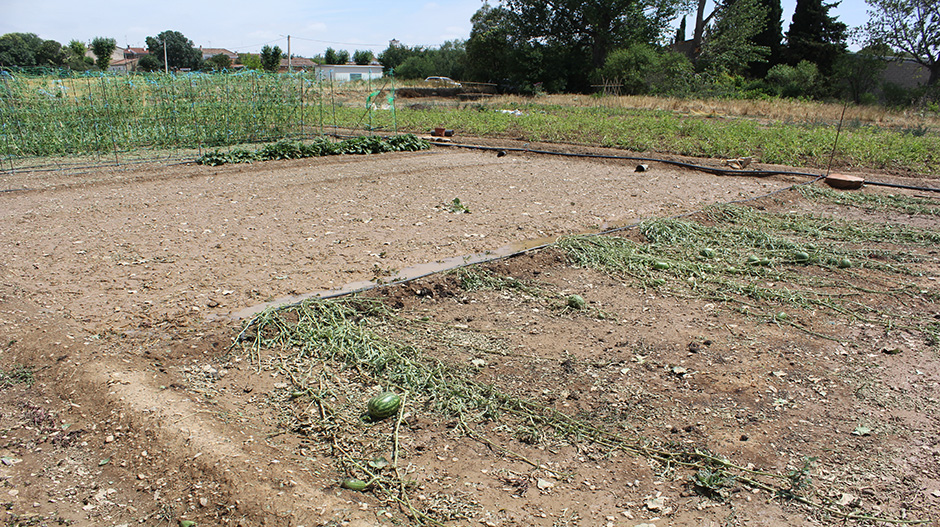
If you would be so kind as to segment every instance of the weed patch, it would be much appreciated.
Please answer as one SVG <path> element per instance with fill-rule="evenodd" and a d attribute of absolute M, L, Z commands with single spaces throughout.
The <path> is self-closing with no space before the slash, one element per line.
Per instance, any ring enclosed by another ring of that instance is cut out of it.
<path fill-rule="evenodd" d="M 21 365 L 17 365 L 9 370 L 4 370 L 0 367 L 0 389 L 20 384 L 30 387 L 35 381 L 33 368 Z"/>
<path fill-rule="evenodd" d="M 940 216 L 940 201 L 931 198 L 914 196 L 871 194 L 856 192 L 842 192 L 818 186 L 805 185 L 798 188 L 802 196 L 810 201 L 829 203 L 876 211 L 885 211 L 890 210 L 907 214 L 918 215 Z"/>

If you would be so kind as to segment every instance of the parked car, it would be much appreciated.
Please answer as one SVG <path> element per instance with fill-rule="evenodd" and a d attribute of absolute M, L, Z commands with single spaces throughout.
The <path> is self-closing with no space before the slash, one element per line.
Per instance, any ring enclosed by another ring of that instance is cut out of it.
<path fill-rule="evenodd" d="M 437 87 L 444 87 L 457 88 L 461 87 L 461 83 L 447 77 L 437 76 L 429 76 L 424 81 Z"/>

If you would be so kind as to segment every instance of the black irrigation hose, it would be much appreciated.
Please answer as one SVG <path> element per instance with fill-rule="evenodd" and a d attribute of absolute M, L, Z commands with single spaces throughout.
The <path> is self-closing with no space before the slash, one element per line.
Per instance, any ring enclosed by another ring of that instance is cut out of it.
<path fill-rule="evenodd" d="M 940 192 L 940 188 L 924 187 L 883 182 L 870 181 L 866 180 L 865 179 L 864 184 L 867 185 L 879 186 L 903 189 L 921 191 Z"/>
<path fill-rule="evenodd" d="M 432 142 L 437 146 L 451 146 L 470 149 L 493 151 L 516 152 L 531 153 L 581 158 L 622 160 L 654 162 L 663 163 L 719 175 L 745 175 L 757 177 L 764 177 L 772 175 L 794 175 L 807 177 L 818 178 L 819 174 L 773 170 L 751 171 L 744 171 L 699 165 L 667 159 L 629 156 L 559 152 L 555 151 L 537 150 L 521 148 L 489 147 L 485 146 L 449 143 L 440 143 Z"/>
<path fill-rule="evenodd" d="M 436 146 L 450 146 L 476 150 L 531 153 L 568 157 L 636 161 L 657 162 L 718 175 L 729 175 L 759 177 L 765 177 L 773 175 L 788 175 L 815 178 L 814 180 L 825 178 L 825 175 L 803 172 L 779 170 L 755 170 L 745 171 L 706 166 L 660 158 L 595 154 L 574 153 L 518 148 L 495 147 L 450 143 L 443 143 L 431 142 Z M 940 192 L 940 188 L 913 186 L 865 180 L 864 185 L 881 186 L 931 192 Z"/>

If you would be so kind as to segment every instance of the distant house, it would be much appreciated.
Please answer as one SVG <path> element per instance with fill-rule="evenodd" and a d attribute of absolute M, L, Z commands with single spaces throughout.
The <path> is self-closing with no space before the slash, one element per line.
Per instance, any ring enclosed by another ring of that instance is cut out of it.
<path fill-rule="evenodd" d="M 199 49 L 202 55 L 202 59 L 207 60 L 210 58 L 220 54 L 227 56 L 233 63 L 237 62 L 238 58 L 238 54 L 223 48 L 203 48 L 201 45 Z"/>
<path fill-rule="evenodd" d="M 315 71 L 318 79 L 323 80 L 330 80 L 341 83 L 344 82 L 381 79 L 383 76 L 383 68 L 381 64 L 376 62 L 366 65 L 360 65 L 349 63 L 340 65 L 320 64 L 316 65 Z"/>
<path fill-rule="evenodd" d="M 113 72 L 126 73 L 135 70 L 137 59 L 129 59 L 125 49 L 119 48 L 115 48 L 111 55 L 107 71 Z M 88 49 L 84 55 L 97 62 L 97 57 L 91 49 Z M 146 54 L 146 50 L 144 50 L 144 54 Z"/>
<path fill-rule="evenodd" d="M 137 63 L 139 59 L 125 59 L 123 57 L 117 60 L 112 60 L 109 64 L 108 71 L 110 72 L 127 73 L 133 71 L 135 71 Z"/>
<path fill-rule="evenodd" d="M 148 48 L 134 47 L 127 46 L 123 51 L 124 59 L 138 59 L 145 55 L 149 55 Z"/>
<path fill-rule="evenodd" d="M 112 72 L 126 73 L 136 71 L 138 63 L 141 57 L 150 54 L 146 48 L 133 47 L 127 46 L 125 49 L 117 48 L 113 54 L 108 70 Z"/>
<path fill-rule="evenodd" d="M 279 66 L 279 72 L 288 72 L 288 69 L 293 72 L 300 71 L 312 71 L 316 69 L 317 64 L 310 59 L 299 57 L 292 57 L 289 62 L 287 58 L 281 58 Z"/>

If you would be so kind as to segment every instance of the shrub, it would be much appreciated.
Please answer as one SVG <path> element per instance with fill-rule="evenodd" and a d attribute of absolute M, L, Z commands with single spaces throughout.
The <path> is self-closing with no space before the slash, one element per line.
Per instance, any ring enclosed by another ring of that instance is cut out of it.
<path fill-rule="evenodd" d="M 819 77 L 818 67 L 814 63 L 804 60 L 798 63 L 795 67 L 784 64 L 778 64 L 770 69 L 765 79 L 771 94 L 779 96 L 796 98 L 801 97 L 810 97 L 815 93 Z"/>
<path fill-rule="evenodd" d="M 882 94 L 886 106 L 904 108 L 912 106 L 918 98 L 920 94 L 915 90 L 909 89 L 896 83 L 886 82 L 882 86 Z"/>
<path fill-rule="evenodd" d="M 649 93 L 669 95 L 684 95 L 688 93 L 694 71 L 691 63 L 681 52 L 661 51 L 647 44 L 634 44 L 628 48 L 615 51 L 609 55 L 604 66 L 595 72 L 594 78 L 596 82 L 604 79 L 621 83 L 625 94 L 645 94 Z"/>

